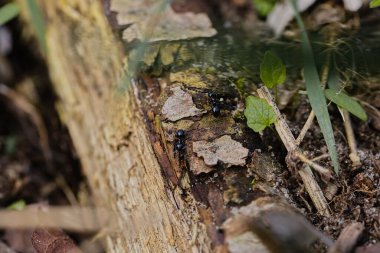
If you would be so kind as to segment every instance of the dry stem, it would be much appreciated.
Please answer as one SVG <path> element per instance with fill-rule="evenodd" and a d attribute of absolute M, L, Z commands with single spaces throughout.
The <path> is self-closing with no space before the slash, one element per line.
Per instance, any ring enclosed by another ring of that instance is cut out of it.
<path fill-rule="evenodd" d="M 315 165 L 315 163 L 306 158 L 300 150 L 296 143 L 295 139 L 288 126 L 281 114 L 277 106 L 274 102 L 273 98 L 268 89 L 264 86 L 257 90 L 259 96 L 267 101 L 271 105 L 274 110 L 276 114 L 278 119 L 275 125 L 276 130 L 285 146 L 288 151 L 288 155 L 294 154 L 298 158 L 302 157 L 302 160 L 305 164 L 304 168 L 298 171 L 305 185 L 305 187 L 313 202 L 315 206 L 320 214 L 329 217 L 330 214 L 327 202 L 323 194 L 321 189 L 316 181 L 310 168 L 309 164 Z M 319 165 L 318 164 L 319 172 L 325 173 L 326 169 Z M 331 172 L 328 172 L 326 176 L 331 176 Z"/>
<path fill-rule="evenodd" d="M 315 114 L 313 110 L 312 110 L 309 115 L 308 118 L 305 123 L 298 136 L 296 140 L 296 144 L 299 145 L 300 145 L 305 136 L 307 132 L 310 128 L 313 123 L 314 117 L 315 119 Z"/>
<path fill-rule="evenodd" d="M 303 162 L 308 165 L 315 169 L 316 171 L 325 176 L 328 178 L 332 178 L 331 171 L 318 164 L 307 158 L 304 154 L 300 152 L 296 152 L 295 155 L 298 158 Z"/>
<path fill-rule="evenodd" d="M 349 147 L 351 152 L 349 156 L 352 162 L 354 167 L 358 166 L 361 164 L 360 159 L 357 152 L 356 141 L 355 136 L 353 131 L 349 113 L 345 110 L 342 110 L 343 119 L 348 143 Z"/>
<path fill-rule="evenodd" d="M 20 211 L 8 210 L 0 210 L 0 228 L 25 229 L 40 227 L 52 228 L 53 227 L 59 227 L 66 230 L 80 232 L 91 232 L 98 231 L 106 227 L 112 229 L 116 229 L 116 218 L 110 210 L 91 207 L 82 207 L 63 206 L 59 207 L 44 207 L 38 208 L 34 207 L 30 207 Z"/>

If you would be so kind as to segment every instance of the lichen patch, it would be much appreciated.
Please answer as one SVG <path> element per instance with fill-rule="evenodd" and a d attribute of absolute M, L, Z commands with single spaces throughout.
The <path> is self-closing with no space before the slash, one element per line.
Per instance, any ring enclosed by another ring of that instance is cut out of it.
<path fill-rule="evenodd" d="M 224 164 L 228 167 L 235 166 L 233 165 L 241 166 L 246 164 L 246 158 L 248 154 L 249 150 L 242 145 L 241 143 L 234 140 L 229 135 L 225 135 L 211 142 L 203 141 L 199 141 L 193 142 L 193 150 L 197 155 L 199 157 L 203 157 L 204 161 L 206 165 L 211 166 L 217 165 L 218 161 L 222 162 Z"/>

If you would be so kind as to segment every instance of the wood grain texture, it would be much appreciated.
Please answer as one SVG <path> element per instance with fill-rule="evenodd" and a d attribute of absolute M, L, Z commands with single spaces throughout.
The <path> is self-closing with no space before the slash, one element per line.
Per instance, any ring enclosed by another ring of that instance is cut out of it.
<path fill-rule="evenodd" d="M 160 168 L 152 149 L 133 87 L 129 87 L 123 92 L 118 90 L 122 77 L 122 64 L 123 54 L 120 44 L 114 36 L 104 15 L 101 1 L 85 0 L 39 1 L 38 3 L 45 15 L 46 25 L 47 60 L 51 77 L 58 97 L 57 106 L 62 121 L 67 125 L 97 205 L 112 209 L 118 218 L 118 227 L 112 230 L 105 239 L 107 252 L 209 252 L 211 247 L 203 225 L 199 223 L 199 216 L 193 201 L 180 202 L 180 198 L 176 198 L 178 203 L 174 204 L 173 194 L 166 189 Z"/>

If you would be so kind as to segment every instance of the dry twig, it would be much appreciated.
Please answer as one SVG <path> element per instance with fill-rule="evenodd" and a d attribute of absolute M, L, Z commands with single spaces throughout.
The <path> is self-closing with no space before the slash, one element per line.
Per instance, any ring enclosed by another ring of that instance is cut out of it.
<path fill-rule="evenodd" d="M 286 122 L 282 116 L 277 106 L 274 102 L 273 98 L 268 89 L 264 86 L 257 90 L 260 97 L 264 99 L 271 105 L 274 110 L 276 114 L 278 119 L 275 125 L 276 130 L 285 146 L 288 151 L 288 155 L 292 155 L 303 161 L 305 165 L 302 169 L 298 171 L 305 185 L 305 187 L 313 202 L 315 206 L 320 214 L 329 217 L 330 214 L 327 202 L 323 194 L 321 189 L 315 179 L 309 165 L 314 165 L 316 164 L 304 156 L 302 152 L 296 143 L 295 139 L 288 126 Z M 331 177 L 331 172 L 319 165 L 318 166 L 318 172 L 323 173 L 324 176 Z"/>
<path fill-rule="evenodd" d="M 351 151 L 349 156 L 352 162 L 354 167 L 358 166 L 361 164 L 360 159 L 358 155 L 357 150 L 356 141 L 351 122 L 350 116 L 347 110 L 342 110 L 342 113 L 346 135 L 348 143 L 350 150 Z"/>
<path fill-rule="evenodd" d="M 38 227 L 52 228 L 59 227 L 66 230 L 80 232 L 91 232 L 98 231 L 106 227 L 115 227 L 116 221 L 111 211 L 105 209 L 90 207 L 79 207 L 64 206 L 60 207 L 44 207 L 39 209 L 37 208 L 27 208 L 21 211 L 5 210 L 0 210 L 0 228 L 24 229 Z"/>

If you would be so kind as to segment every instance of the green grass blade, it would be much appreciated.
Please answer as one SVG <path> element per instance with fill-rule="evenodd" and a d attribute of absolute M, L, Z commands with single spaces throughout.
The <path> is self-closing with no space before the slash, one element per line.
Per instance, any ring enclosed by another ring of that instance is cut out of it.
<path fill-rule="evenodd" d="M 369 118 L 368 117 L 365 111 L 361 105 L 355 100 L 349 96 L 344 93 L 343 94 L 343 89 L 340 84 L 340 79 L 338 71 L 337 71 L 335 66 L 330 70 L 328 84 L 330 89 L 326 89 L 324 92 L 326 97 L 340 107 L 346 110 L 360 119 L 364 121 L 365 121 Z"/>
<path fill-rule="evenodd" d="M 9 3 L 0 8 L 0 26 L 3 25 L 9 21 L 14 18 L 19 14 L 20 10 L 18 4 L 14 3 Z"/>
<path fill-rule="evenodd" d="M 43 14 L 39 6 L 37 5 L 36 0 L 26 0 L 28 10 L 32 24 L 33 27 L 36 33 L 37 39 L 41 49 L 43 53 L 46 53 L 47 48 L 46 43 L 45 32 L 46 28 L 44 19 Z"/>
<path fill-rule="evenodd" d="M 333 131 L 327 107 L 326 99 L 323 91 L 320 84 L 320 80 L 317 69 L 316 67 L 311 45 L 302 20 L 300 15 L 297 9 L 296 0 L 291 0 L 293 5 L 298 26 L 301 31 L 302 48 L 304 60 L 304 74 L 305 82 L 309 100 L 312 108 L 315 113 L 320 127 L 327 145 L 334 169 L 337 174 L 339 173 L 339 165 L 337 153 Z"/>
<path fill-rule="evenodd" d="M 340 77 L 335 65 L 336 64 L 332 64 L 332 66 L 330 70 L 329 69 L 328 86 L 329 88 L 337 91 L 341 89 L 340 81 Z"/>
<path fill-rule="evenodd" d="M 368 119 L 366 112 L 358 102 L 343 92 L 332 89 L 326 89 L 325 92 L 326 97 L 340 107 L 346 110 L 360 119 L 364 121 Z"/>

